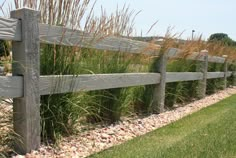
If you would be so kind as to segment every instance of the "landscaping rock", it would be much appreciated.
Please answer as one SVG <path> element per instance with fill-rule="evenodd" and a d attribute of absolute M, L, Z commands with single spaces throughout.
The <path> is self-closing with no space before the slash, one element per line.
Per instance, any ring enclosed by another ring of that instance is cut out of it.
<path fill-rule="evenodd" d="M 100 151 L 108 148 L 122 143 L 135 137 L 146 134 L 146 133 L 166 125 L 183 117 L 191 114 L 203 108 L 211 105 L 231 95 L 236 93 L 236 87 L 221 91 L 220 91 L 210 96 L 208 96 L 203 99 L 195 101 L 189 104 L 182 107 L 179 107 L 171 111 L 167 111 L 158 115 L 156 114 L 141 119 L 139 118 L 136 119 L 132 118 L 126 118 L 125 121 L 109 126 L 105 126 L 95 127 L 94 129 L 86 131 L 77 135 L 62 138 L 58 148 L 54 148 L 49 146 L 42 145 L 39 151 L 33 151 L 25 157 L 29 158 L 40 157 L 74 157 L 85 157 Z M 14 157 L 23 157 L 18 155 Z"/>

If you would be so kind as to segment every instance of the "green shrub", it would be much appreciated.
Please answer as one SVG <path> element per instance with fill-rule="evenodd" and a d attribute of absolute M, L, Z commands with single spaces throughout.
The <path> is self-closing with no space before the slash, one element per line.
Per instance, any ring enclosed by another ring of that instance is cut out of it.
<path fill-rule="evenodd" d="M 73 125 L 74 121 L 79 117 L 77 116 L 84 113 L 78 113 L 83 107 L 85 105 L 81 104 L 77 105 L 78 100 L 82 96 L 70 93 L 69 93 L 67 94 L 58 94 L 41 96 L 41 107 L 42 129 L 42 133 L 43 139 L 47 140 L 47 138 L 55 139 L 59 133 L 68 134 L 72 132 Z M 78 62 L 79 64 L 78 60 L 74 54 L 69 54 L 73 52 L 72 48 L 63 46 L 57 46 L 42 44 L 41 47 L 41 58 L 40 65 L 41 75 L 60 75 L 73 74 L 77 75 L 78 71 L 75 67 L 79 67 Z"/>
<path fill-rule="evenodd" d="M 208 79 L 207 81 L 207 85 L 206 94 L 208 94 L 209 95 L 214 93 L 218 91 L 218 90 L 222 90 L 223 88 L 224 83 L 223 82 L 223 78 L 218 78 L 216 79 Z M 223 72 L 223 68 L 224 66 L 223 64 L 215 63 L 208 63 L 208 72 L 219 72 L 219 71 Z"/>
<path fill-rule="evenodd" d="M 9 56 L 9 51 L 8 46 L 6 41 L 0 40 L 0 57 L 5 56 Z"/>
<path fill-rule="evenodd" d="M 121 115 L 122 109 L 122 94 L 125 89 L 123 88 L 116 88 L 112 89 L 102 90 L 90 92 L 88 93 L 96 98 L 96 104 L 100 105 L 98 111 L 97 109 L 97 114 L 95 117 L 97 116 L 104 121 L 109 122 L 114 122 L 119 120 Z M 89 57 L 94 60 L 93 61 L 92 63 L 87 66 L 89 66 L 89 70 L 96 74 L 99 73 L 124 73 L 128 71 L 129 63 L 130 65 L 130 60 L 128 59 L 127 61 L 125 54 L 123 53 L 108 53 L 104 54 L 103 52 L 99 52 L 95 55 L 93 52 L 94 57 Z M 97 121 L 98 119 L 93 116 L 90 116 L 89 119 L 91 121 Z"/>
<path fill-rule="evenodd" d="M 125 96 L 133 95 L 130 93 L 136 93 L 133 91 L 129 91 L 128 88 L 113 88 L 115 89 L 102 90 L 86 92 L 61 94 L 42 96 L 41 99 L 41 112 L 44 138 L 53 138 L 60 134 L 69 134 L 73 132 L 74 126 L 77 123 L 78 119 L 85 118 L 90 122 L 94 122 L 105 121 L 111 123 L 119 120 L 123 111 L 128 108 L 128 101 Z M 135 62 L 136 57 L 127 58 L 127 55 L 123 53 L 112 53 L 94 50 L 92 49 L 80 49 L 76 50 L 74 48 L 62 46 L 42 45 L 41 48 L 41 75 L 63 75 L 72 74 L 73 75 L 84 74 L 118 73 L 128 72 L 131 59 Z M 61 81 L 63 84 L 63 76 Z"/>
<path fill-rule="evenodd" d="M 196 97 L 196 90 L 195 90 L 197 83 L 196 81 L 190 81 L 188 82 L 181 82 L 167 83 L 166 86 L 166 91 L 165 104 L 167 107 L 171 107 L 176 103 L 181 103 L 191 101 L 191 99 Z M 156 85 L 145 85 L 143 89 L 145 90 L 141 91 L 143 96 L 141 98 L 138 105 L 138 111 L 145 114 L 148 113 L 152 113 L 153 94 L 155 86 Z M 196 65 L 196 62 L 182 59 L 184 60 L 177 59 L 179 60 L 169 61 L 167 65 L 167 72 L 195 72 L 196 68 L 195 63 Z M 152 72 L 156 72 L 157 64 L 159 62 L 160 58 L 154 58 L 152 62 L 153 63 L 149 65 L 149 71 Z"/>
<path fill-rule="evenodd" d="M 174 104 L 179 103 L 187 102 L 191 101 L 191 99 L 196 97 L 196 91 L 197 81 L 189 81 L 185 82 L 180 82 L 168 83 L 166 86 L 166 95 L 165 102 L 168 107 L 172 107 Z M 196 72 L 196 63 L 195 61 L 180 59 L 176 60 L 175 60 L 168 63 L 167 67 L 167 71 L 170 72 Z"/>
<path fill-rule="evenodd" d="M 233 74 L 228 78 L 227 79 L 227 87 L 232 86 L 234 86 L 234 79 Z M 232 71 L 232 72 L 236 70 L 236 66 L 234 60 L 232 63 L 228 65 L 228 71 Z"/>

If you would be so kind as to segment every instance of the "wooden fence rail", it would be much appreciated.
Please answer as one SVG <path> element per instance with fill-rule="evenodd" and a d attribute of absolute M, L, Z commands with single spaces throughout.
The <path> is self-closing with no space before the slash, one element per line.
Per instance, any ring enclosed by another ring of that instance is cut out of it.
<path fill-rule="evenodd" d="M 80 31 L 67 28 L 60 26 L 54 26 L 46 24 L 39 24 L 39 38 L 41 43 L 55 44 L 62 45 L 71 46 L 75 46 L 89 48 L 93 48 L 102 50 L 115 51 L 119 51 L 123 52 L 139 54 L 141 53 L 151 55 L 160 55 L 160 50 L 161 46 L 144 42 L 123 38 L 112 36 L 106 36 L 90 34 Z M 10 18 L 4 18 L 0 17 L 0 39 L 16 41 L 21 41 L 22 37 L 21 36 L 21 20 Z M 170 58 L 183 58 L 181 50 L 175 48 L 171 48 L 168 52 L 167 56 Z M 203 61 L 203 57 L 201 53 L 196 52 L 191 54 L 187 56 L 186 55 L 186 59 Z M 214 56 L 208 56 L 208 62 L 220 63 L 224 63 L 225 59 L 226 58 Z"/>
<path fill-rule="evenodd" d="M 114 73 L 112 74 L 99 74 L 77 75 L 58 75 L 44 76 L 40 76 L 39 81 L 39 91 L 40 95 L 58 94 L 60 93 L 77 92 L 86 91 L 107 89 L 128 87 L 146 85 L 156 84 L 160 83 L 160 73 Z M 2 97 L 10 97 L 12 98 L 23 97 L 23 76 L 0 76 L 0 93 Z M 166 83 L 186 81 L 203 80 L 203 74 L 199 72 L 166 72 Z M 224 78 L 224 72 L 207 72 L 207 79 Z M 233 72 L 229 71 L 228 70 L 227 77 L 231 76 Z"/>
<path fill-rule="evenodd" d="M 45 24 L 40 24 L 38 21 L 40 12 L 34 10 L 23 8 L 11 12 L 11 18 L 0 18 L 0 39 L 7 40 L 12 40 L 13 54 L 13 76 L 4 77 L 0 77 L 0 96 L 13 98 L 13 110 L 14 130 L 20 137 L 19 141 L 16 141 L 15 146 L 17 152 L 24 154 L 40 147 L 40 95 L 44 95 L 61 93 L 87 91 L 145 85 L 156 85 L 154 93 L 153 107 L 154 112 L 161 113 L 164 109 L 165 85 L 171 82 L 192 81 L 196 80 L 199 81 L 199 97 L 205 97 L 206 83 L 207 79 L 220 78 L 224 79 L 224 83 L 226 88 L 227 77 L 235 74 L 235 72 L 228 71 L 228 67 L 226 58 L 208 55 L 206 51 L 196 52 L 184 57 L 187 59 L 200 61 L 197 67 L 197 72 L 166 72 L 166 66 L 168 59 L 175 58 L 183 58 L 181 50 L 174 48 L 169 49 L 166 53 L 160 52 L 160 46 L 148 43 L 119 37 L 90 34 L 82 31 L 70 29 L 59 26 L 53 26 Z M 40 42 L 43 43 L 90 48 L 112 51 L 118 51 L 137 54 L 141 53 L 150 55 L 159 56 L 160 59 L 156 66 L 157 68 L 157 73 L 124 73 L 102 74 L 65 75 L 40 76 L 39 72 L 40 62 L 39 58 L 40 54 L 39 50 Z M 224 72 L 207 72 L 208 66 L 208 62 L 220 63 L 224 64 Z"/>

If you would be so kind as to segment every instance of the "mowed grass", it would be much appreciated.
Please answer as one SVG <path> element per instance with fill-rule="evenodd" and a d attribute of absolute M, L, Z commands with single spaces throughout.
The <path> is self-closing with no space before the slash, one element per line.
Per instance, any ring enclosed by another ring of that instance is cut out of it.
<path fill-rule="evenodd" d="M 216 158 L 220 157 L 231 158 L 236 157 L 236 95 L 234 95 L 212 106 L 205 108 L 174 123 L 168 125 L 162 128 L 158 129 L 143 136 L 138 137 L 125 143 L 106 150 L 97 154 L 91 156 L 91 158 L 159 158 L 172 158 L 170 157 L 179 158 L 187 157 L 192 158 L 196 157 L 203 158 Z"/>

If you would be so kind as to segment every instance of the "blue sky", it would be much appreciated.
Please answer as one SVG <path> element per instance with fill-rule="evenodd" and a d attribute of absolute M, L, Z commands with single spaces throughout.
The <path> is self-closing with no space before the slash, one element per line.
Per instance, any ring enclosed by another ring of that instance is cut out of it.
<path fill-rule="evenodd" d="M 227 33 L 230 37 L 236 40 L 236 22 L 235 18 L 236 12 L 236 0 L 97 0 L 97 9 L 99 10 L 100 4 L 110 12 L 115 9 L 117 4 L 121 6 L 124 4 L 129 4 L 131 9 L 133 9 L 137 11 L 142 10 L 142 12 L 137 16 L 136 21 L 136 25 L 137 30 L 143 30 L 143 36 L 153 23 L 158 19 L 158 22 L 153 29 L 150 35 L 155 34 L 161 35 L 165 34 L 166 30 L 168 26 L 172 26 L 175 28 L 173 32 L 180 32 L 184 31 L 183 38 L 191 37 L 192 30 L 196 30 L 195 35 L 203 34 L 204 38 L 208 38 L 212 33 L 221 32 Z"/>
<path fill-rule="evenodd" d="M 227 33 L 232 39 L 236 40 L 236 22 L 235 18 L 236 4 L 236 0 L 97 0 L 97 3 L 95 7 L 95 13 L 98 14 L 100 13 L 100 6 L 102 5 L 107 11 L 109 13 L 116 10 L 117 3 L 121 7 L 125 4 L 129 5 L 131 10 L 140 11 L 141 9 L 141 13 L 137 17 L 135 22 L 135 26 L 137 34 L 140 35 L 142 29 L 143 36 L 145 36 L 147 31 L 154 22 L 158 20 L 158 22 L 152 30 L 148 35 L 164 35 L 168 26 L 173 26 L 174 28 L 173 33 L 179 33 L 185 31 L 182 37 L 183 38 L 191 37 L 192 30 L 196 30 L 195 35 L 203 34 L 203 38 L 207 38 L 213 33 Z M 4 0 L 0 0 L 0 3 Z"/>

